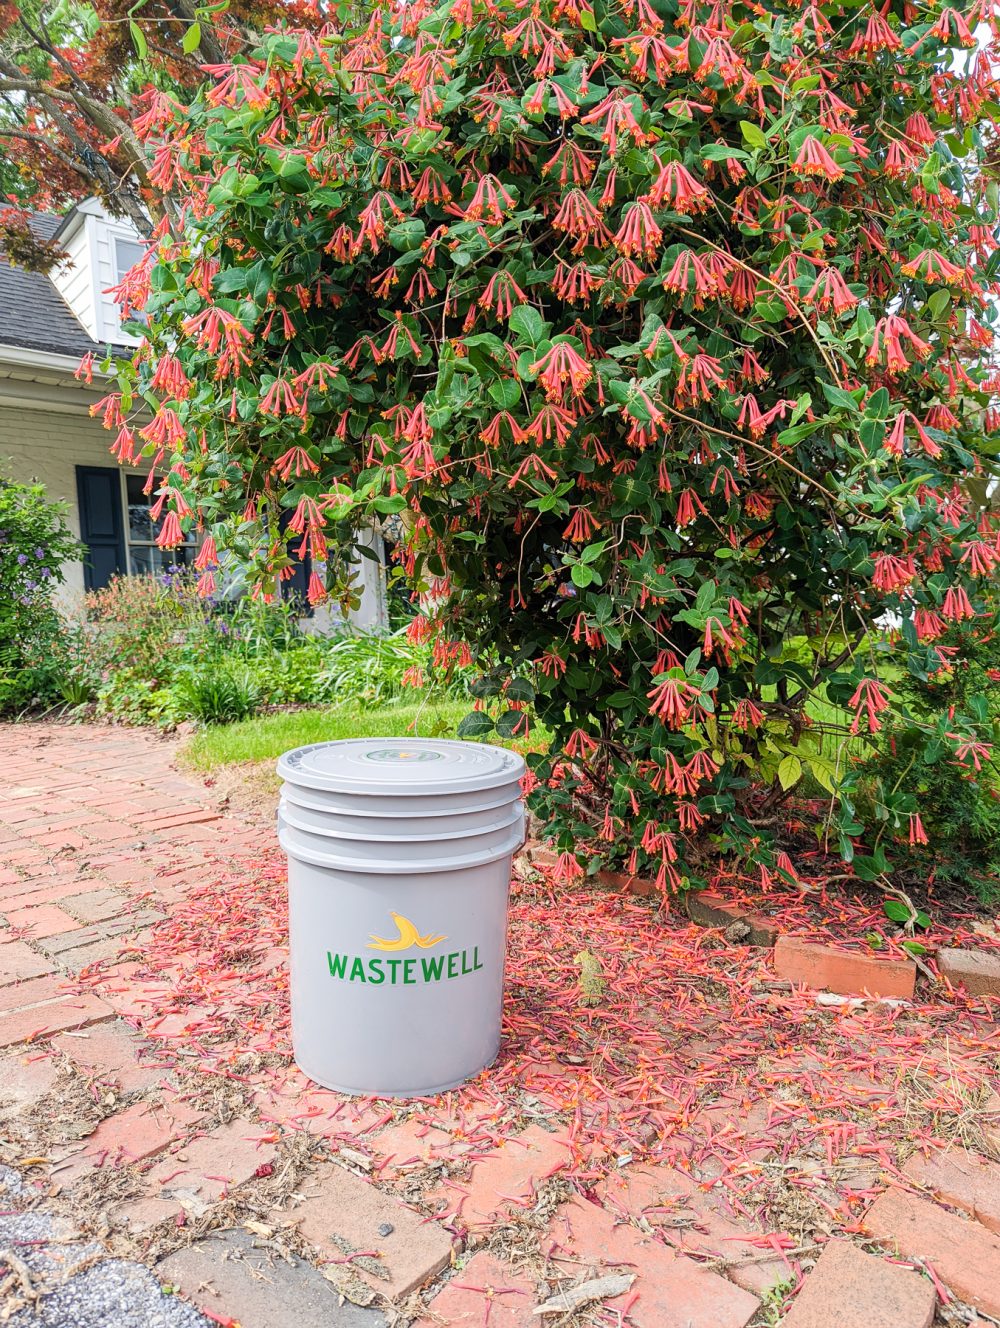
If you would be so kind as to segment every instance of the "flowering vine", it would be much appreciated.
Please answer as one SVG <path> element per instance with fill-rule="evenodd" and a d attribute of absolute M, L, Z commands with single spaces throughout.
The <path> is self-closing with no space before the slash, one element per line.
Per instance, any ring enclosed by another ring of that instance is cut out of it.
<path fill-rule="evenodd" d="M 185 108 L 152 94 L 143 132 L 157 171 L 181 199 L 182 228 L 162 232 L 120 293 L 144 313 L 146 341 L 102 408 L 122 461 L 138 456 L 165 478 L 166 540 L 195 525 L 209 536 L 199 561 L 206 589 L 223 548 L 253 565 L 259 594 L 271 595 L 299 557 L 327 564 L 310 595 L 343 594 L 354 532 L 371 520 L 408 512 L 397 561 L 415 586 L 434 587 L 413 632 L 435 634 L 441 661 L 470 648 L 483 667 L 467 735 L 524 734 L 535 716 L 552 735 L 549 749 L 532 757 L 532 798 L 558 838 L 564 875 L 611 860 L 652 873 L 664 889 L 697 880 L 698 838 L 755 855 L 765 875 L 795 870 L 766 847 L 759 825 L 806 773 L 829 794 L 832 825 L 848 858 L 862 832 L 848 792 L 849 744 L 909 726 L 970 771 L 989 749 L 980 714 L 914 717 L 899 702 L 891 681 L 901 668 L 925 677 L 960 666 L 952 628 L 971 619 L 987 630 L 995 611 L 998 523 L 985 497 L 998 444 L 995 395 L 996 189 L 990 166 L 994 7 L 888 0 L 881 6 L 773 0 L 414 0 L 375 4 L 314 34 L 272 30 L 251 59 L 214 69 L 207 92 Z M 881 812 L 904 843 L 922 834 L 912 789 L 886 792 Z"/>

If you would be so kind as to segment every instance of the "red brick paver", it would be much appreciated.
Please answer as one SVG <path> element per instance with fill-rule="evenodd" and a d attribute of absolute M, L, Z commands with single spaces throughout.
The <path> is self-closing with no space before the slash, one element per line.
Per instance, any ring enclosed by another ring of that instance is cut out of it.
<path fill-rule="evenodd" d="M 61 1001 L 30 1009 L 11 1012 L 0 1021 L 0 1048 L 12 1047 L 22 1043 L 39 1041 L 53 1034 L 72 1029 L 83 1028 L 97 1021 L 111 1017 L 114 1012 L 108 1005 L 95 997 L 85 996 Z"/>
<path fill-rule="evenodd" d="M 405 1297 L 450 1264 L 454 1241 L 442 1227 L 423 1218 L 357 1175 L 335 1165 L 317 1172 L 301 1189 L 305 1201 L 289 1209 L 286 1218 L 317 1250 L 325 1260 L 341 1264 L 351 1252 L 368 1252 L 377 1256 L 383 1277 L 377 1277 L 362 1266 L 344 1264 L 383 1294 L 393 1298 Z"/>
<path fill-rule="evenodd" d="M 246 1182 L 262 1168 L 270 1167 L 275 1156 L 274 1144 L 262 1138 L 260 1127 L 245 1119 L 239 1119 L 195 1139 L 161 1160 L 143 1177 L 148 1197 L 118 1205 L 112 1212 L 112 1220 L 118 1225 L 141 1231 L 188 1212 L 198 1217 L 213 1204 Z"/>
<path fill-rule="evenodd" d="M 58 1070 L 52 1058 L 46 1052 L 30 1051 L 0 1056 L 0 1120 L 8 1119 L 34 1106 L 54 1085 L 58 1077 Z"/>
<path fill-rule="evenodd" d="M 940 973 L 955 987 L 963 987 L 970 995 L 1000 997 L 1000 954 L 983 950 L 970 950 L 942 948 L 936 956 Z"/>
<path fill-rule="evenodd" d="M 162 1103 L 141 1101 L 105 1118 L 85 1141 L 69 1150 L 54 1162 L 51 1173 L 53 1180 L 63 1187 L 71 1186 L 80 1177 L 96 1169 L 130 1165 L 161 1153 L 172 1143 L 186 1137 L 203 1117 L 202 1113 L 181 1102 Z"/>
<path fill-rule="evenodd" d="M 416 1328 L 440 1328 L 443 1324 L 453 1328 L 481 1328 L 484 1323 L 490 1328 L 522 1328 L 545 1321 L 531 1314 L 537 1298 L 533 1284 L 487 1252 L 475 1255 L 429 1304 L 432 1317 L 418 1319 Z"/>
<path fill-rule="evenodd" d="M 739 1224 L 727 1214 L 717 1196 L 673 1168 L 634 1167 L 612 1173 L 596 1190 L 609 1210 L 618 1217 L 644 1223 L 661 1233 L 663 1241 L 679 1251 L 722 1261 L 725 1274 L 738 1285 L 760 1295 L 792 1274 L 792 1266 L 778 1258 L 762 1260 L 761 1237 L 765 1234 L 761 1229 Z"/>
<path fill-rule="evenodd" d="M 506 1141 L 493 1155 L 474 1165 L 470 1179 L 450 1187 L 441 1195 L 450 1211 L 457 1213 L 461 1225 L 467 1229 L 480 1228 L 491 1224 L 498 1215 L 511 1208 L 522 1209 L 531 1207 L 540 1184 L 546 1179 L 567 1168 L 572 1160 L 572 1147 L 566 1136 L 549 1133 L 538 1126 L 531 1126 L 521 1134 Z"/>
<path fill-rule="evenodd" d="M 61 975 L 51 973 L 0 987 L 0 1016 L 4 1013 L 39 1006 L 66 996 L 68 991 L 66 979 Z"/>
<path fill-rule="evenodd" d="M 66 1033 L 52 1039 L 52 1048 L 69 1056 L 81 1074 L 105 1088 L 114 1086 L 126 1093 L 149 1088 L 163 1077 L 164 1071 L 156 1066 L 155 1055 L 147 1042 L 118 1021 L 96 1024 L 81 1033 Z"/>
<path fill-rule="evenodd" d="M 0 945 L 0 987 L 24 980 L 50 974 L 55 971 L 54 966 L 46 956 L 38 954 L 25 943 L 18 941 L 8 941 Z"/>
<path fill-rule="evenodd" d="M 879 959 L 787 936 L 780 936 L 774 945 L 774 967 L 777 975 L 794 983 L 847 995 L 864 995 L 912 999 L 914 992 L 916 969 L 911 960 Z"/>
<path fill-rule="evenodd" d="M 614 1272 L 636 1273 L 636 1280 L 628 1292 L 608 1302 L 610 1310 L 619 1310 L 637 1328 L 743 1328 L 759 1309 L 757 1298 L 687 1257 L 675 1253 L 653 1236 L 625 1224 L 619 1224 L 609 1212 L 580 1197 L 560 1207 L 542 1246 L 551 1263 L 562 1273 L 576 1280 L 589 1270 L 595 1277 Z"/>
<path fill-rule="evenodd" d="M 747 940 L 751 945 L 767 947 L 774 946 L 777 935 L 777 927 L 775 921 L 765 915 L 750 912 L 710 891 L 692 891 L 685 897 L 688 916 L 699 925 L 728 928 L 735 923 L 743 923 L 749 930 Z"/>
<path fill-rule="evenodd" d="M 995 1317 L 1000 1316 L 1000 1238 L 975 1221 L 949 1213 L 930 1200 L 909 1195 L 899 1190 L 890 1190 L 878 1198 L 864 1219 L 865 1229 L 884 1246 L 906 1257 L 926 1261 L 946 1287 L 970 1304 Z"/>
<path fill-rule="evenodd" d="M 5 910 L 4 916 L 10 928 L 22 933 L 24 937 L 34 940 L 45 938 L 76 930 L 79 926 L 79 921 L 56 905 L 40 903 L 36 905 Z"/>
<path fill-rule="evenodd" d="M 934 1153 L 927 1157 L 916 1154 L 904 1168 L 904 1174 L 939 1199 L 966 1212 L 992 1231 L 1000 1233 L 1000 1165 L 990 1162 L 958 1147 Z"/>
<path fill-rule="evenodd" d="M 925 1277 L 863 1252 L 846 1241 L 837 1239 L 829 1241 L 782 1323 L 782 1328 L 929 1328 L 934 1318 L 937 1296 L 930 1281 Z"/>

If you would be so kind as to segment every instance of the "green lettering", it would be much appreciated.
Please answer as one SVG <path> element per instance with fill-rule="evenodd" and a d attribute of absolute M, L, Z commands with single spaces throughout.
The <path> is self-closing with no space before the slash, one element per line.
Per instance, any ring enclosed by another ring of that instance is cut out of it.
<path fill-rule="evenodd" d="M 385 975 L 382 969 L 382 959 L 373 958 L 368 961 L 368 980 L 370 984 L 377 985 L 383 983 L 385 979 Z"/>
<path fill-rule="evenodd" d="M 444 966 L 444 956 L 439 956 L 432 958 L 423 957 L 421 960 L 424 982 L 439 981 L 441 978 Z"/>
<path fill-rule="evenodd" d="M 359 957 L 355 957 L 353 963 L 350 976 L 351 982 L 359 980 L 363 983 L 366 982 L 364 961 Z"/>
<path fill-rule="evenodd" d="M 404 985 L 415 985 L 416 980 L 412 975 L 417 962 L 416 959 L 411 958 L 404 961 L 404 974 L 403 979 Z"/>
<path fill-rule="evenodd" d="M 397 959 L 391 959 L 386 961 L 391 971 L 390 978 L 391 985 L 396 985 L 396 971 L 402 962 Z"/>
<path fill-rule="evenodd" d="M 478 951 L 478 945 L 474 949 L 474 953 L 473 972 L 483 968 L 483 963 L 479 960 Z"/>
<path fill-rule="evenodd" d="M 461 957 L 462 959 L 462 974 L 463 976 L 473 971 L 474 970 L 467 966 L 467 951 L 463 950 Z"/>
<path fill-rule="evenodd" d="M 458 976 L 457 969 L 457 963 L 460 956 L 458 952 L 447 955 L 447 975 L 449 979 L 454 978 Z"/>
<path fill-rule="evenodd" d="M 335 955 L 328 951 L 327 954 L 329 971 L 331 976 L 343 979 L 346 975 L 347 954 L 339 954 Z"/>

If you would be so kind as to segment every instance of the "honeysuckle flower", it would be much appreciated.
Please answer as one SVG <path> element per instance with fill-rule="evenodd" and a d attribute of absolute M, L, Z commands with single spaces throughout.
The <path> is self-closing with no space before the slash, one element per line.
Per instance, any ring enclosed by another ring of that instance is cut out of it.
<path fill-rule="evenodd" d="M 861 681 L 849 702 L 849 706 L 856 712 L 850 728 L 851 734 L 858 734 L 863 716 L 870 734 L 880 732 L 882 725 L 877 717 L 889 708 L 888 694 L 879 680 L 867 678 Z"/>
<path fill-rule="evenodd" d="M 646 198 L 653 207 L 660 208 L 668 207 L 681 214 L 692 215 L 702 212 L 710 205 L 711 196 L 709 190 L 694 177 L 681 162 L 673 160 L 663 165 Z"/>
<path fill-rule="evenodd" d="M 535 374 L 542 385 L 548 400 L 565 403 L 568 389 L 570 397 L 579 397 L 593 378 L 593 366 L 580 355 L 569 342 L 560 342 L 555 344 L 537 361 L 531 364 L 530 371 Z"/>
<path fill-rule="evenodd" d="M 649 204 L 642 202 L 632 203 L 625 211 L 619 229 L 614 236 L 614 243 L 617 249 L 627 256 L 645 256 L 650 262 L 655 260 L 662 238 L 662 233 L 654 219 Z"/>
<path fill-rule="evenodd" d="M 845 173 L 843 168 L 839 166 L 826 148 L 815 136 L 809 135 L 804 139 L 798 152 L 791 165 L 793 172 L 801 175 L 822 177 L 832 182 L 842 179 Z"/>
<path fill-rule="evenodd" d="M 647 693 L 647 698 L 651 701 L 649 712 L 669 727 L 679 729 L 687 722 L 691 712 L 690 703 L 692 699 L 700 696 L 700 689 L 694 684 L 682 679 L 669 677 L 657 682 Z"/>

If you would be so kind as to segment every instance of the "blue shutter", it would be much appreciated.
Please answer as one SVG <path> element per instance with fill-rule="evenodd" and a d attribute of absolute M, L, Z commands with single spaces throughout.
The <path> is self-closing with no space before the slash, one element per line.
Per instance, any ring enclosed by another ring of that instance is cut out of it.
<path fill-rule="evenodd" d="M 81 539 L 86 547 L 84 562 L 84 581 L 86 590 L 104 588 L 115 574 L 125 574 L 127 568 L 124 535 L 120 473 L 115 467 L 76 467 Z"/>

